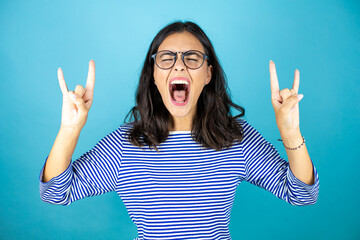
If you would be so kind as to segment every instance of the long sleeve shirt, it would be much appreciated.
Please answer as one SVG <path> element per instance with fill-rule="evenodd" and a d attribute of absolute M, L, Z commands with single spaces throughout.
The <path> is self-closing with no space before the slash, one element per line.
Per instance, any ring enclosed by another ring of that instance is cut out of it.
<path fill-rule="evenodd" d="M 313 169 L 315 177 L 314 185 L 308 185 L 295 177 L 291 171 L 288 162 L 282 158 L 272 144 L 266 141 L 259 132 L 243 119 L 237 119 L 244 131 L 244 138 L 240 141 L 235 142 L 232 147 L 218 151 L 213 149 L 205 148 L 193 140 L 190 131 L 178 131 L 170 132 L 167 140 L 158 147 L 158 151 L 146 147 L 140 148 L 131 144 L 126 136 L 133 125 L 129 124 L 122 125 L 99 141 L 93 148 L 71 163 L 63 173 L 46 183 L 42 182 L 43 168 L 40 173 L 40 196 L 43 201 L 54 204 L 68 205 L 72 202 L 90 196 L 100 195 L 110 191 L 116 191 L 126 207 L 132 221 L 136 224 L 138 232 L 138 239 L 231 239 L 228 227 L 232 205 L 237 187 L 242 181 L 246 181 L 270 192 L 280 199 L 296 206 L 316 204 L 319 190 L 319 179 L 317 171 L 313 164 Z"/>

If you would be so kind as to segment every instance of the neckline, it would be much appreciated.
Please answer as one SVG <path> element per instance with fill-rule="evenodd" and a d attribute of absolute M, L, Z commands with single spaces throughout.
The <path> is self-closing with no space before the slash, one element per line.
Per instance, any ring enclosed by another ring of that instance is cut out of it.
<path fill-rule="evenodd" d="M 184 133 L 191 133 L 191 130 L 186 130 L 188 131 L 185 130 L 183 131 L 169 131 L 169 134 Z"/>

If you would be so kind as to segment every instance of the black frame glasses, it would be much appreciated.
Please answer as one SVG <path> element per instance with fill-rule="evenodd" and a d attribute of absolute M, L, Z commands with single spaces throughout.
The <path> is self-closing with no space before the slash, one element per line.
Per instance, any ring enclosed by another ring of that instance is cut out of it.
<path fill-rule="evenodd" d="M 178 53 L 181 53 L 181 58 L 183 62 L 186 67 L 193 70 L 197 69 L 201 67 L 205 61 L 205 59 L 209 59 L 209 57 L 203 53 L 197 50 L 190 50 L 183 52 L 177 51 L 179 52 L 173 52 L 169 50 L 163 50 L 156 53 L 151 56 L 153 58 L 156 65 L 158 67 L 161 69 L 166 70 L 170 69 L 174 66 L 176 62 L 178 57 Z M 174 57 L 173 62 L 171 66 L 166 68 L 162 67 L 160 67 L 156 60 L 156 56 L 160 53 L 165 53 L 163 52 L 167 52 Z M 193 52 L 195 52 L 203 56 L 201 64 L 197 67 L 190 67 L 187 65 L 185 59 L 183 58 Z"/>

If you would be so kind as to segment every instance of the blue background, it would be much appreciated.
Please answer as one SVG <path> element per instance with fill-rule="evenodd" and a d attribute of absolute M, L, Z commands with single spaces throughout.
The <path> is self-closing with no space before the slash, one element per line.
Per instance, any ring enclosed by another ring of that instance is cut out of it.
<path fill-rule="evenodd" d="M 300 103 L 300 129 L 306 140 L 308 151 L 319 173 L 320 181 L 320 191 L 318 201 L 315 205 L 303 207 L 293 206 L 262 189 L 245 182 L 239 186 L 231 215 L 230 230 L 233 239 L 360 239 L 360 205 L 359 177 L 360 95 L 360 6 L 359 1 L 228 1 L 66 1 L 3 1 L 0 5 L 0 179 L 2 188 L 0 194 L 0 239 L 132 239 L 137 236 L 135 225 L 131 221 L 121 200 L 114 192 L 95 197 L 85 198 L 66 207 L 47 204 L 41 201 L 39 195 L 39 172 L 53 144 L 60 126 L 62 97 L 57 78 L 57 68 L 62 67 L 69 90 L 73 90 L 77 84 L 85 85 L 89 59 L 94 59 L 96 64 L 96 77 L 94 101 L 74 154 L 73 160 L 90 149 L 103 137 L 118 127 L 134 103 L 135 90 L 144 58 L 151 41 L 159 30 L 174 20 L 190 20 L 199 24 L 210 37 L 227 76 L 233 100 L 246 109 L 246 119 L 270 142 L 277 148 L 282 157 L 287 158 L 282 143 L 277 141 L 279 135 L 270 98 L 269 59 L 276 63 L 280 89 L 291 88 L 295 69 L 300 69 L 300 93 L 305 94 Z"/>

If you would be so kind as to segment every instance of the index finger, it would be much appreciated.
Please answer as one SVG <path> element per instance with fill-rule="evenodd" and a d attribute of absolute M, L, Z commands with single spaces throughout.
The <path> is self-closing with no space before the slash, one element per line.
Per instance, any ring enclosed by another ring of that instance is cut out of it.
<path fill-rule="evenodd" d="M 279 85 L 277 76 L 276 71 L 275 64 L 271 59 L 269 65 L 270 79 L 271 89 L 272 95 L 278 93 L 279 93 Z"/>
<path fill-rule="evenodd" d="M 298 69 L 295 70 L 294 79 L 293 86 L 292 88 L 297 91 L 295 92 L 298 93 L 299 87 L 300 78 L 300 74 Z"/>
<path fill-rule="evenodd" d="M 86 85 L 86 92 L 90 91 L 90 95 L 92 95 L 94 90 L 95 78 L 95 64 L 93 60 L 90 60 L 89 64 L 89 68 L 88 73 Z"/>
<path fill-rule="evenodd" d="M 57 71 L 58 77 L 58 79 L 61 90 L 63 94 L 63 95 L 67 95 L 68 91 L 67 85 L 66 84 L 64 78 L 63 72 L 61 68 L 58 68 L 58 73 Z"/>

